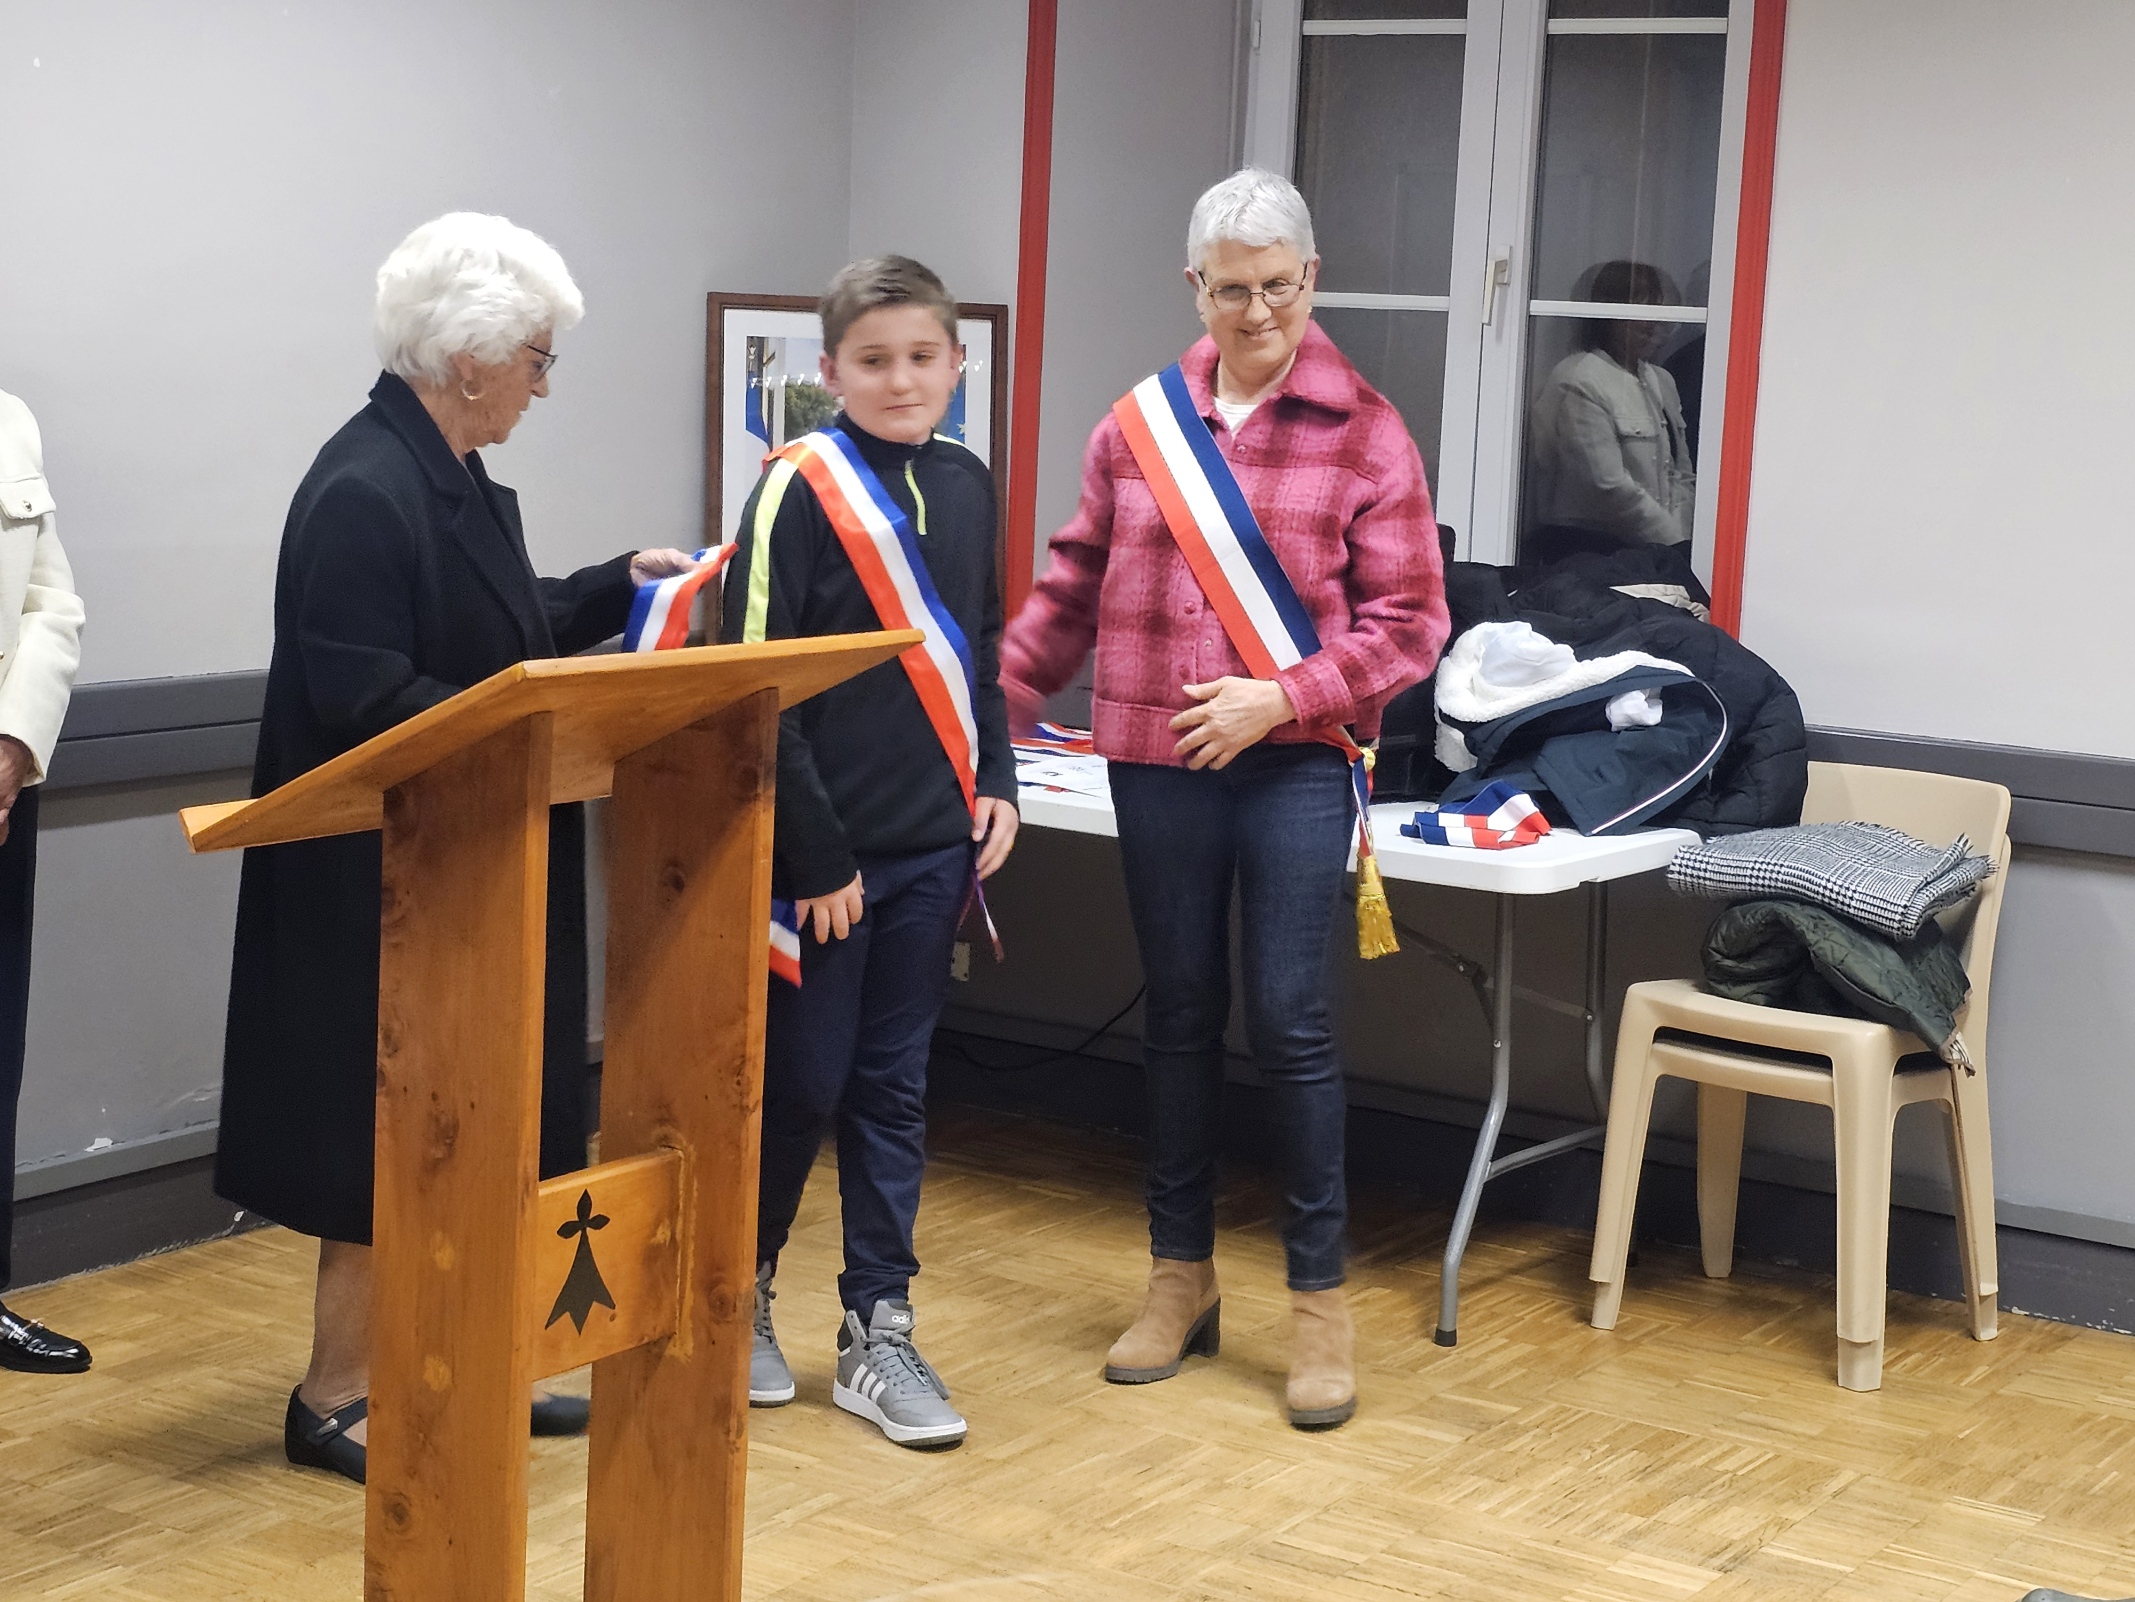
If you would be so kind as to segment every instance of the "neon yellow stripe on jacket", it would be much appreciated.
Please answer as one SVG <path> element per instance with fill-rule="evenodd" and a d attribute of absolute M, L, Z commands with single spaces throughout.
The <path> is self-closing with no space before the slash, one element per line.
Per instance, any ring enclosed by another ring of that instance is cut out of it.
<path fill-rule="evenodd" d="M 773 526 L 787 488 L 797 471 L 792 462 L 782 457 L 772 463 L 759 492 L 754 518 L 752 548 L 750 554 L 747 597 L 742 638 L 744 642 L 762 642 L 766 637 L 771 580 L 770 542 Z"/>

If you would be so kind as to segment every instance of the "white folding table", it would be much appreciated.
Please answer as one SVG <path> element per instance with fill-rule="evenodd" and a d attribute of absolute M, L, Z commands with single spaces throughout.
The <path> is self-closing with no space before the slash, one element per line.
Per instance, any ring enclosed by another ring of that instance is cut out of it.
<path fill-rule="evenodd" d="M 1510 1096 L 1515 955 L 1515 897 L 1556 894 L 1583 886 L 1587 892 L 1588 931 L 1583 1005 L 1556 1004 L 1583 1020 L 1585 1077 L 1597 1118 L 1606 1119 L 1608 1088 L 1603 1027 L 1608 885 L 1612 881 L 1663 868 L 1681 847 L 1698 839 L 1691 830 L 1657 829 L 1591 839 L 1562 828 L 1527 846 L 1498 851 L 1425 844 L 1398 832 L 1417 810 L 1413 804 L 1381 804 L 1372 809 L 1375 846 L 1385 878 L 1489 893 L 1496 898 L 1495 957 L 1490 971 L 1446 947 L 1429 944 L 1425 952 L 1447 962 L 1476 986 L 1492 1031 L 1491 1092 L 1444 1254 L 1437 1344 L 1450 1347 L 1457 1342 L 1458 1274 L 1486 1183 L 1499 1175 L 1576 1149 L 1605 1134 L 1605 1122 L 1498 1156 L 1497 1147 Z M 1019 804 L 1024 825 L 1116 838 L 1117 827 L 1108 798 L 1081 793 L 1024 786 Z"/>

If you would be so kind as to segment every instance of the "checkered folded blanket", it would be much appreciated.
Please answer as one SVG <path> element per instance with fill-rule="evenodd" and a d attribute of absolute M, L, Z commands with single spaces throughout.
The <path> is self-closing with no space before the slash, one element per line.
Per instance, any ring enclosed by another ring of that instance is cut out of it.
<path fill-rule="evenodd" d="M 1849 822 L 1794 826 L 1719 837 L 1681 850 L 1668 868 L 1668 885 L 1679 894 L 1710 899 L 1789 897 L 1817 904 L 1896 940 L 1911 940 L 1934 913 L 1967 899 L 1994 870 L 1990 860 L 1972 853 L 1969 841 L 1962 834 L 1947 848 L 1935 848 L 1887 825 Z"/>

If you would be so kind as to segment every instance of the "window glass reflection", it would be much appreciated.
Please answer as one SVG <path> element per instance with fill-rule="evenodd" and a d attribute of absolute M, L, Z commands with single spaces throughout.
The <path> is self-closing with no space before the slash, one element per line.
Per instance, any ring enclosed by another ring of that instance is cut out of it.
<path fill-rule="evenodd" d="M 1296 181 L 1310 206 L 1323 265 L 1320 283 L 1325 290 L 1438 295 L 1449 291 L 1465 38 L 1454 36 L 1307 36 L 1303 46 Z"/>
<path fill-rule="evenodd" d="M 1551 0 L 1548 14 L 1551 19 L 1727 17 L 1729 0 Z"/>
<path fill-rule="evenodd" d="M 1307 22 L 1319 20 L 1437 20 L 1464 19 L 1467 14 L 1466 0 L 1306 0 L 1303 16 Z"/>
<path fill-rule="evenodd" d="M 1534 297 L 1573 300 L 1576 279 L 1596 264 L 1621 258 L 1651 263 L 1684 287 L 1711 255 L 1726 37 L 1714 35 L 1552 35 L 1547 46 L 1544 107 L 1535 219 Z"/>
<path fill-rule="evenodd" d="M 1439 461 L 1447 335 L 1446 314 L 1424 311 L 1383 311 L 1320 307 L 1315 310 L 1315 320 L 1368 381 L 1398 409 L 1423 458 L 1428 482 L 1435 498 L 1439 483 Z"/>
<path fill-rule="evenodd" d="M 1531 284 L 1536 302 L 1588 302 L 1603 306 L 1704 306 L 1709 292 L 1725 45 L 1722 34 L 1553 34 L 1548 40 Z M 1702 325 L 1659 317 L 1562 315 L 1562 308 L 1542 306 L 1530 315 L 1520 555 L 1529 564 L 1581 551 L 1687 543 L 1693 527 L 1704 346 Z M 1646 10 L 1592 0 L 1555 0 L 1552 14 L 1644 15 Z"/>
<path fill-rule="evenodd" d="M 1524 504 L 1527 526 L 1521 555 L 1528 562 L 1546 562 L 1581 551 L 1607 551 L 1629 546 L 1682 544 L 1691 538 L 1695 491 L 1694 463 L 1676 379 L 1659 359 L 1680 342 L 1674 325 L 1626 318 L 1537 318 L 1532 323 L 1530 373 L 1541 376 L 1531 387 Z M 1581 298 L 1604 302 L 1666 305 L 1679 293 L 1663 272 L 1647 263 L 1617 259 L 1597 266 L 1580 281 Z"/>

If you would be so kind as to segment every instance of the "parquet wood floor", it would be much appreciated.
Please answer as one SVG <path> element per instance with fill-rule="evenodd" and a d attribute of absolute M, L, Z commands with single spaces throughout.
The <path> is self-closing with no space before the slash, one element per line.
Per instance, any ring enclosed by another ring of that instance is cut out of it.
<path fill-rule="evenodd" d="M 1105 1386 L 1100 1355 L 1135 1305 L 1146 1261 L 1133 1148 L 1085 1133 L 971 1113 L 939 1122 L 921 1227 L 920 1335 L 973 1424 L 964 1450 L 926 1457 L 894 1447 L 830 1405 L 837 1230 L 832 1175 L 815 1184 L 780 1278 L 779 1325 L 800 1382 L 796 1404 L 752 1417 L 747 1593 L 762 1602 L 1140 1602 L 1144 1599 L 1453 1598 L 1495 1602 L 2003 1602 L 2040 1583 L 2099 1598 L 2135 1595 L 2135 1340 L 2006 1315 L 1995 1344 L 1966 1339 L 1959 1307 L 1894 1296 L 1884 1390 L 1853 1396 L 1833 1384 L 1831 1287 L 1816 1276 L 1745 1266 L 1730 1283 L 1705 1282 L 1691 1254 L 1648 1250 L 1613 1334 L 1588 1328 L 1584 1234 L 1488 1223 L 1469 1257 L 1460 1348 L 1442 1351 L 1429 1339 L 1444 1218 L 1398 1197 L 1359 1197 L 1353 1293 L 1365 1361 L 1360 1418 L 1344 1431 L 1307 1437 L 1281 1422 L 1285 1298 L 1265 1192 L 1245 1182 L 1225 1194 L 1219 1264 L 1225 1285 L 1224 1354 L 1156 1387 Z M 305 1350 L 310 1243 L 274 1230 L 192 1249 L 18 1296 L 21 1308 L 94 1342 L 98 1368 L 78 1381 L 0 1374 L 0 1598 L 93 1598 L 100 1602 L 353 1601 L 361 1595 L 361 1499 L 351 1486 L 282 1465 L 278 1423 Z M 584 1444 L 535 1442 L 528 1594 L 540 1602 L 579 1596 Z"/>

